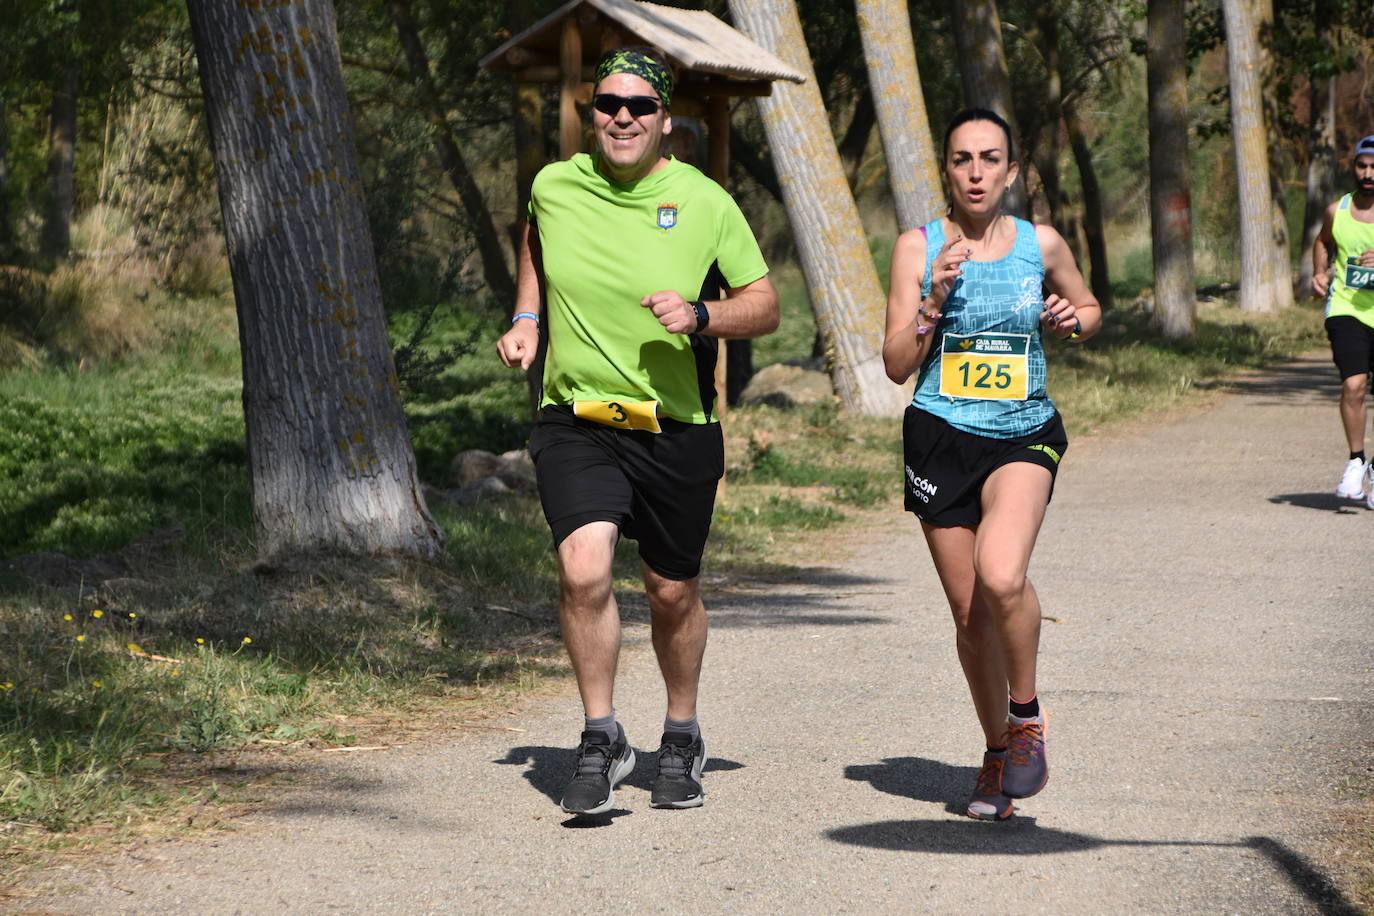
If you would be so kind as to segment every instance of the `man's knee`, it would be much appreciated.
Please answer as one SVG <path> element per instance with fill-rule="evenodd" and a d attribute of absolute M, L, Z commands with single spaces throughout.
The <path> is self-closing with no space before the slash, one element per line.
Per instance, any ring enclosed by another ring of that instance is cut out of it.
<path fill-rule="evenodd" d="M 653 614 L 659 617 L 679 617 L 690 613 L 699 602 L 698 578 L 684 580 L 670 579 L 646 569 L 645 582 L 647 595 Z"/>
<path fill-rule="evenodd" d="M 564 600 L 577 604 L 602 601 L 610 594 L 612 578 L 612 564 L 617 530 L 613 523 L 595 522 L 579 528 L 561 542 L 558 549 L 560 566 L 560 586 Z"/>

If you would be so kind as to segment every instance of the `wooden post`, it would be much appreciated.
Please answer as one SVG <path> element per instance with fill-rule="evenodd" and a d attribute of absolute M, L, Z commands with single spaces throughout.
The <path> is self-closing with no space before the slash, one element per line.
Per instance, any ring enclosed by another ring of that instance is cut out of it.
<path fill-rule="evenodd" d="M 580 28 L 576 20 L 571 17 L 563 22 L 560 49 L 561 80 L 559 122 L 560 158 L 566 160 L 581 150 L 582 127 L 575 100 L 581 81 L 582 42 Z"/>

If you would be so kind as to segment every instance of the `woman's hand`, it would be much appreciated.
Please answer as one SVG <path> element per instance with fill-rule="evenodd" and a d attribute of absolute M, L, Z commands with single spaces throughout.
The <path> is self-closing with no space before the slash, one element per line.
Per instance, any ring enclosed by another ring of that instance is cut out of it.
<path fill-rule="evenodd" d="M 1068 339 L 1078 330 L 1080 325 L 1075 306 L 1070 301 L 1052 293 L 1045 299 L 1045 308 L 1040 317 L 1042 325 L 1055 336 L 1061 339 Z"/>
<path fill-rule="evenodd" d="M 964 240 L 961 234 L 956 234 L 944 244 L 931 264 L 931 290 L 925 301 L 929 311 L 937 320 L 953 286 L 960 276 L 963 263 L 971 258 L 971 248 L 962 244 Z"/>

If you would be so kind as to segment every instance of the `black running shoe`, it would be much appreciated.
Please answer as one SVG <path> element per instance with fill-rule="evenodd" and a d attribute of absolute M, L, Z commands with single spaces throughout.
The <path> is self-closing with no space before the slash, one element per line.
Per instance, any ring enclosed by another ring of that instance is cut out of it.
<path fill-rule="evenodd" d="M 618 740 L 611 744 L 604 733 L 599 731 L 583 731 L 577 751 L 576 769 L 564 792 L 560 805 L 564 811 L 573 814 L 598 814 L 610 809 L 614 803 L 613 789 L 634 770 L 635 755 L 626 738 L 623 727 L 618 724 Z"/>
<path fill-rule="evenodd" d="M 706 758 L 705 742 L 698 736 L 694 741 L 690 734 L 665 731 L 657 757 L 657 774 L 652 784 L 651 805 L 656 808 L 672 808 L 679 809 L 697 807 L 704 804 L 704 791 L 701 784 L 702 773 Z"/>

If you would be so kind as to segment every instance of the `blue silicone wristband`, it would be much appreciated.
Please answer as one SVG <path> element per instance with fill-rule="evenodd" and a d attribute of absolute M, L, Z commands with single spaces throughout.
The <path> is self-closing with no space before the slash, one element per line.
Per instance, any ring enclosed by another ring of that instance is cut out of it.
<path fill-rule="evenodd" d="M 520 312 L 513 317 L 511 323 L 513 324 L 517 321 L 523 318 L 528 318 L 534 321 L 537 327 L 539 324 L 539 317 L 537 314 L 530 312 Z"/>

